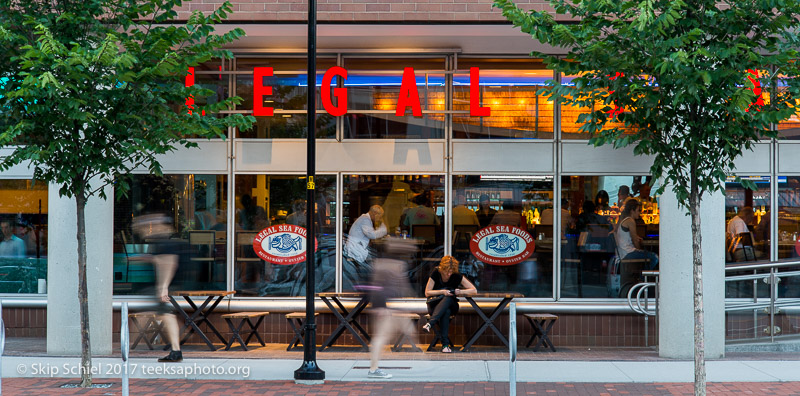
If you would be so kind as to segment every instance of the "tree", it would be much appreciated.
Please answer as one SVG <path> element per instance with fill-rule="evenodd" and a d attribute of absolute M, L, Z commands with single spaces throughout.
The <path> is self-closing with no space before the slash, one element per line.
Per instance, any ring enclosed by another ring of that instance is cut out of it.
<path fill-rule="evenodd" d="M 155 174 L 162 173 L 156 156 L 174 150 L 177 145 L 188 147 L 197 146 L 188 137 L 223 137 L 227 127 L 249 127 L 255 119 L 239 115 L 224 117 L 211 116 L 242 101 L 234 97 L 196 107 L 187 98 L 196 98 L 199 102 L 213 94 L 211 90 L 183 86 L 189 68 L 216 58 L 231 58 L 233 54 L 219 48 L 245 35 L 242 29 L 235 29 L 220 35 L 214 33 L 215 24 L 224 20 L 232 8 L 227 2 L 207 15 L 195 11 L 184 24 L 176 23 L 176 9 L 183 0 L 0 0 L 0 93 L 0 145 L 14 147 L 14 152 L 0 161 L 3 171 L 18 163 L 31 163 L 35 180 L 59 184 L 59 195 L 75 199 L 77 214 L 77 239 L 82 360 L 81 386 L 91 386 L 91 364 L 86 273 L 85 206 L 88 198 L 97 195 L 105 199 L 104 187 L 113 183 L 118 195 L 124 194 L 129 186 L 126 178 L 119 177 L 138 167 L 145 167 Z M 184 102 L 194 109 L 187 111 Z"/>
<path fill-rule="evenodd" d="M 493 0 L 509 21 L 539 42 L 567 50 L 565 57 L 533 53 L 543 58 L 550 69 L 569 75 L 578 75 L 570 86 L 550 82 L 548 92 L 561 104 L 591 109 L 578 117 L 582 131 L 591 135 L 590 145 L 612 144 L 616 148 L 632 145 L 636 155 L 651 155 L 654 160 L 651 170 L 654 179 L 662 178 L 673 189 L 681 206 L 688 210 L 692 222 L 695 338 L 695 394 L 705 394 L 701 239 L 699 214 L 702 196 L 724 189 L 724 180 L 734 169 L 733 161 L 758 140 L 776 137 L 777 132 L 770 129 L 770 124 L 787 119 L 797 111 L 795 100 L 799 97 L 797 56 L 800 4 L 792 0 L 719 1 L 715 0 L 577 0 L 550 0 L 553 11 L 523 11 L 510 0 Z M 766 97 L 762 88 L 770 90 Z"/>

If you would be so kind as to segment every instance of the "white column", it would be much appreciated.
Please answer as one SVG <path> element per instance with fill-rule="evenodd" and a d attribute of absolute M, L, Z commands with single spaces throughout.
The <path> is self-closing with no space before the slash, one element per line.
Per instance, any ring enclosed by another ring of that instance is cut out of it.
<path fill-rule="evenodd" d="M 77 355 L 81 353 L 79 306 L 77 290 L 78 280 L 77 253 L 77 217 L 75 200 L 58 197 L 59 185 L 50 184 L 49 189 L 48 222 L 48 283 L 47 326 L 47 353 L 54 355 Z M 91 350 L 93 355 L 110 355 L 112 351 L 113 236 L 113 189 L 109 187 L 105 189 L 109 200 L 94 197 L 89 199 L 85 211 L 87 250 L 87 280 L 89 309 Z"/>
<path fill-rule="evenodd" d="M 659 356 L 668 358 L 689 359 L 693 358 L 694 340 L 693 295 L 691 218 L 686 215 L 687 210 L 678 207 L 676 195 L 668 188 L 659 200 L 660 220 L 660 266 L 659 345 Z M 700 206 L 702 241 L 705 343 L 705 358 L 720 358 L 724 356 L 725 337 L 724 288 L 724 249 L 725 227 L 724 208 L 725 200 L 724 193 L 720 192 L 712 195 L 706 195 Z"/>

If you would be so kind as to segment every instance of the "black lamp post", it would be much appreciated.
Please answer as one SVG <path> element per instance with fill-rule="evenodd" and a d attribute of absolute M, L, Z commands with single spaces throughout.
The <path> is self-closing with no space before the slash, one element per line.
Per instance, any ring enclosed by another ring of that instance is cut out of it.
<path fill-rule="evenodd" d="M 317 366 L 316 357 L 315 289 L 315 250 L 316 246 L 315 213 L 315 160 L 316 78 L 316 0 L 309 0 L 308 9 L 308 59 L 307 84 L 308 88 L 307 99 L 307 199 L 306 222 L 307 227 L 306 250 L 306 319 L 304 339 L 304 360 L 300 368 L 294 372 L 294 380 L 309 381 L 323 381 L 326 373 Z"/>

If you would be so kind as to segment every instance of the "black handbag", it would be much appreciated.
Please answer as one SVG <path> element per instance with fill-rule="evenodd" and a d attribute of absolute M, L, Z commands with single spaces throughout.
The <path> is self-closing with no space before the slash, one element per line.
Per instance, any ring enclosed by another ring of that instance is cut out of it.
<path fill-rule="evenodd" d="M 436 303 L 445 297 L 444 296 L 443 294 L 442 294 L 438 294 L 440 295 L 436 295 L 427 297 L 426 303 L 429 304 Z"/>

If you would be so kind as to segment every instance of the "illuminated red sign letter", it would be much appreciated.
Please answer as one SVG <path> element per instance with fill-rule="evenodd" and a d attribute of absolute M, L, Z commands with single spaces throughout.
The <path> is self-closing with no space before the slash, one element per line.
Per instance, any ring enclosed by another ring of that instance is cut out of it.
<path fill-rule="evenodd" d="M 334 88 L 333 93 L 337 100 L 338 106 L 333 106 L 331 99 L 331 85 L 332 79 L 336 76 L 340 76 L 344 79 L 347 79 L 347 70 L 338 66 L 334 66 L 327 70 L 323 77 L 321 91 L 322 104 L 326 111 L 333 116 L 340 116 L 347 113 L 347 88 Z"/>
<path fill-rule="evenodd" d="M 409 67 L 404 69 L 395 116 L 404 116 L 406 108 L 411 105 L 412 109 L 412 114 L 416 117 L 421 117 L 422 115 L 420 104 L 420 100 L 416 84 L 416 81 L 413 68 Z"/>
<path fill-rule="evenodd" d="M 254 77 L 253 86 L 253 116 L 273 116 L 273 107 L 263 107 L 263 96 L 268 95 L 272 95 L 272 86 L 263 87 L 263 77 L 273 75 L 273 67 L 255 67 L 253 73 Z"/>
<path fill-rule="evenodd" d="M 756 101 L 751 104 L 746 111 L 747 112 L 755 105 L 756 111 L 760 111 L 761 107 L 765 105 L 763 94 L 759 78 L 759 73 L 751 69 L 747 69 L 748 74 L 747 78 L 754 84 L 753 92 L 756 97 Z"/>
<path fill-rule="evenodd" d="M 470 116 L 474 117 L 477 116 L 490 116 L 491 109 L 488 107 L 481 107 L 479 101 L 480 97 L 479 86 L 479 67 L 470 67 Z"/>
<path fill-rule="evenodd" d="M 189 67 L 188 72 L 185 79 L 185 86 L 188 87 L 193 86 L 195 78 L 194 73 L 194 67 Z M 188 108 L 188 114 L 192 116 L 192 111 L 194 108 L 194 99 L 191 95 L 186 98 L 186 105 Z M 205 111 L 202 111 L 201 115 L 205 115 Z"/>

